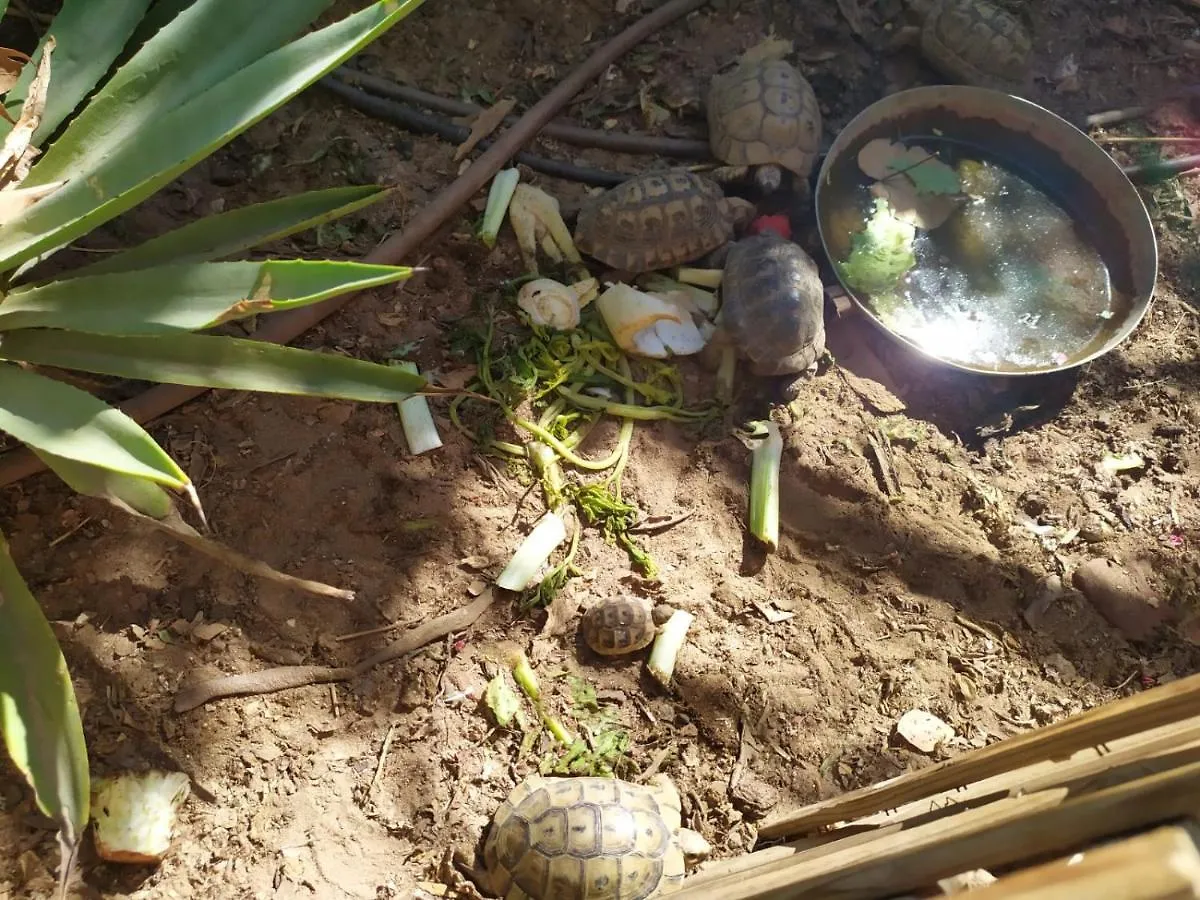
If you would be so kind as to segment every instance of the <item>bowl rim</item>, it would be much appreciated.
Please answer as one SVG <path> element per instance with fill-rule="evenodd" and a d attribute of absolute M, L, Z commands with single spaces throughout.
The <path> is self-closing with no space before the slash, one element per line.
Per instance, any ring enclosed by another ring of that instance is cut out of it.
<path fill-rule="evenodd" d="M 858 310 L 893 339 L 931 361 L 962 371 L 999 377 L 1023 377 L 1052 374 L 1079 368 L 1115 350 L 1129 339 L 1143 321 L 1155 299 L 1160 265 L 1158 241 L 1152 218 L 1140 193 L 1118 163 L 1084 131 L 1059 114 L 1026 98 L 999 90 L 971 85 L 946 84 L 916 86 L 884 96 L 860 110 L 837 134 L 825 154 L 818 171 L 813 196 L 813 210 L 822 247 L 837 283 Z M 845 283 L 834 262 L 821 213 L 822 195 L 832 168 L 860 136 L 865 122 L 885 119 L 879 112 L 888 106 L 913 104 L 917 108 L 931 109 L 947 96 L 961 104 L 972 97 L 985 98 L 989 104 L 1001 103 L 1024 115 L 1033 123 L 1041 120 L 1078 144 L 1079 152 L 1093 155 L 1098 165 L 1109 167 L 1123 190 L 1127 190 L 1136 221 L 1122 223 L 1141 233 L 1140 237 L 1149 244 L 1149 285 L 1142 291 L 1135 290 L 1131 310 L 1122 324 L 1106 342 L 1087 355 L 1063 364 L 999 370 L 945 358 L 890 328 L 872 311 L 855 290 Z M 932 102 L 919 104 L 922 96 L 928 96 Z"/>

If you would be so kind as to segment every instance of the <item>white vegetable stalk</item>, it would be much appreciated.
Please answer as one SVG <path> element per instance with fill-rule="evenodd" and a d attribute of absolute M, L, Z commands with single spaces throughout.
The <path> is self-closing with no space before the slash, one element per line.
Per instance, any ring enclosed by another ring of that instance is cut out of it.
<path fill-rule="evenodd" d="M 772 552 L 777 549 L 779 529 L 779 482 L 782 451 L 782 438 L 777 424 L 771 421 L 760 423 L 760 428 L 766 430 L 766 437 L 752 450 L 750 496 L 749 501 L 749 524 L 752 535 L 760 541 Z"/>
<path fill-rule="evenodd" d="M 568 286 L 549 278 L 537 278 L 524 284 L 518 294 L 517 305 L 528 314 L 532 324 L 562 330 L 570 330 L 579 326 L 582 308 L 597 295 L 598 283 L 595 278 L 589 278 Z"/>
<path fill-rule="evenodd" d="M 687 632 L 694 619 L 693 615 L 683 610 L 676 609 L 661 629 L 653 645 L 647 665 L 652 676 L 664 687 L 669 687 L 677 661 L 678 654 L 686 639 Z"/>
<path fill-rule="evenodd" d="M 143 773 L 128 773 L 105 779 L 98 779 L 94 786 L 91 806 L 95 829 L 95 843 L 99 856 L 108 861 L 141 864 L 160 862 L 168 851 L 178 811 L 189 794 L 190 782 L 187 775 L 179 772 L 150 771 Z"/>
<path fill-rule="evenodd" d="M 519 180 L 519 170 L 515 167 L 502 170 L 495 175 L 490 187 L 480 235 L 483 242 L 489 249 L 495 246 L 499 230 L 504 220 Z"/>
<path fill-rule="evenodd" d="M 562 517 L 551 510 L 542 517 L 527 536 L 496 581 L 496 585 L 504 589 L 516 592 L 524 591 L 534 580 L 553 552 L 567 537 L 566 525 Z"/>
<path fill-rule="evenodd" d="M 722 282 L 723 274 L 723 269 L 711 269 L 687 267 L 680 267 L 677 272 L 677 280 L 684 283 L 713 290 L 719 288 Z"/>
<path fill-rule="evenodd" d="M 397 404 L 406 442 L 411 454 L 418 455 L 443 446 L 442 442 L 426 398 L 422 395 L 413 395 Z M 412 374 L 419 374 L 417 366 L 409 361 L 391 360 L 391 364 Z"/>

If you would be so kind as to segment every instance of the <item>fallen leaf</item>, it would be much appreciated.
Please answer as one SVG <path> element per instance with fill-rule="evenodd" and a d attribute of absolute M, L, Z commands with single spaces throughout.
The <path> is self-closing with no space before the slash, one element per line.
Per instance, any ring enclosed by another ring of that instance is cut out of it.
<path fill-rule="evenodd" d="M 916 145 L 908 147 L 901 143 L 881 138 L 869 142 L 860 149 L 857 159 L 860 169 L 869 177 L 882 181 L 894 182 L 902 178 L 907 179 L 916 192 L 924 194 L 954 195 L 961 192 L 961 184 L 957 172 L 925 148 Z"/>
<path fill-rule="evenodd" d="M 470 569 L 477 570 L 483 570 L 492 564 L 488 556 L 475 555 L 466 557 L 460 560 L 460 564 Z"/>
<path fill-rule="evenodd" d="M 913 709 L 905 713 L 897 722 L 897 733 L 916 749 L 926 753 L 932 753 L 941 745 L 954 738 L 955 734 L 954 729 L 945 722 L 925 710 Z"/>
<path fill-rule="evenodd" d="M 18 50 L 10 48 L 0 48 L 0 94 L 5 94 L 11 89 L 18 79 L 25 64 L 30 61 L 30 57 Z M 12 120 L 0 106 L 0 113 L 11 122 Z"/>
<path fill-rule="evenodd" d="M 651 97 L 649 84 L 643 84 L 639 91 L 639 103 L 643 118 L 645 129 L 652 130 L 670 121 L 670 112 L 663 106 L 657 103 Z"/>
<path fill-rule="evenodd" d="M 36 72 L 29 86 L 20 116 L 0 147 L 0 181 L 4 186 L 21 184 L 27 174 L 33 160 L 40 152 L 36 147 L 31 146 L 32 138 L 40 124 L 46 102 L 51 72 L 51 57 L 57 42 L 52 35 L 47 37 Z"/>
<path fill-rule="evenodd" d="M 488 683 L 484 697 L 486 703 L 500 726 L 506 726 L 515 716 L 520 708 L 520 701 L 515 692 L 509 685 L 503 673 L 497 675 Z"/>
<path fill-rule="evenodd" d="M 471 128 L 468 137 L 457 149 L 454 156 L 454 161 L 461 161 L 469 154 L 480 141 L 487 137 L 501 125 L 504 119 L 514 109 L 516 102 L 515 98 L 506 98 L 475 115 L 471 123 Z"/>
<path fill-rule="evenodd" d="M 468 593 L 473 597 L 477 597 L 480 595 L 487 589 L 488 583 L 481 579 L 476 579 L 469 584 L 467 588 Z"/>
<path fill-rule="evenodd" d="M 872 195 L 886 199 L 894 216 L 898 219 L 924 230 L 932 230 L 944 223 L 961 204 L 956 197 L 937 194 L 919 194 L 905 176 L 899 176 L 884 182 L 875 182 L 870 188 Z"/>
<path fill-rule="evenodd" d="M 202 642 L 207 642 L 212 640 L 227 630 L 229 626 L 226 624 L 215 622 L 198 625 L 192 631 L 193 636 L 198 640 Z"/>
<path fill-rule="evenodd" d="M 772 605 L 752 599 L 751 602 L 760 613 L 772 624 L 778 624 L 788 620 L 794 618 L 795 612 L 786 612 L 778 610 Z"/>

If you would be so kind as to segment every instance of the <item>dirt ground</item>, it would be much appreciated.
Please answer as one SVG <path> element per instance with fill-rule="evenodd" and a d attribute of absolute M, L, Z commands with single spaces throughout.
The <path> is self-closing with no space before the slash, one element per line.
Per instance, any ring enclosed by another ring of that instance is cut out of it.
<path fill-rule="evenodd" d="M 194 781 L 172 852 L 158 868 L 106 865 L 85 850 L 79 897 L 357 898 L 471 896 L 446 855 L 478 840 L 500 800 L 554 748 L 547 734 L 525 749 L 519 729 L 496 727 L 480 699 L 494 645 L 513 640 L 527 651 L 557 711 L 577 731 L 596 718 L 572 708 L 573 675 L 593 686 L 597 704 L 627 735 L 632 777 L 652 766 L 672 776 L 684 796 L 685 819 L 725 858 L 752 848 L 759 818 L 929 764 L 894 728 L 908 709 L 929 710 L 956 731 L 942 755 L 986 744 L 1198 669 L 1200 628 L 1188 620 L 1200 582 L 1200 257 L 1196 248 L 1197 180 L 1186 178 L 1143 190 L 1160 238 L 1161 269 L 1155 304 L 1128 343 L 1071 376 L 1000 383 L 938 368 L 902 352 L 861 321 L 827 316 L 836 364 L 808 380 L 786 409 L 779 553 L 758 560 L 744 532 L 750 454 L 733 435 L 661 423 L 637 425 L 625 493 L 645 516 L 688 517 L 643 540 L 662 570 L 657 584 L 638 578 L 625 554 L 589 529 L 553 620 L 501 599 L 470 630 L 351 682 L 224 700 L 179 715 L 170 709 L 175 688 L 195 671 L 246 672 L 276 664 L 347 664 L 384 645 L 392 633 L 339 642 L 335 637 L 388 624 L 409 626 L 468 603 L 480 556 L 494 576 L 544 507 L 518 470 L 481 457 L 434 403 L 445 448 L 410 458 L 394 406 L 212 393 L 155 422 L 151 430 L 195 478 L 219 539 L 284 571 L 354 589 L 352 603 L 311 596 L 238 574 L 39 475 L 2 492 L 0 526 L 59 634 L 76 680 L 95 774 L 155 766 L 187 772 Z M 819 94 L 829 136 L 880 95 L 935 78 L 910 51 L 887 49 L 904 13 L 899 0 L 727 0 L 664 29 L 583 92 L 563 117 L 586 125 L 643 130 L 702 137 L 700 98 L 714 70 L 772 33 L 795 42 L 793 58 Z M 92 250 L 132 243 L 194 217 L 315 187 L 374 182 L 398 185 L 395 197 L 337 224 L 266 249 L 273 254 L 357 258 L 398 229 L 457 173 L 453 145 L 367 118 L 315 87 L 87 243 Z M 618 15 L 607 0 L 544 4 L 430 0 L 357 61 L 366 69 L 452 97 L 514 97 L 522 110 L 644 9 L 636 0 Z M 1034 100 L 1068 117 L 1128 106 L 1197 80 L 1200 13 L 1193 2 L 1053 0 L 1024 6 L 1036 39 Z M 477 313 L 474 301 L 523 271 L 509 229 L 490 253 L 472 232 L 482 195 L 412 259 L 429 268 L 404 286 L 365 293 L 298 343 L 376 360 L 409 343 L 423 370 L 462 381 L 474 361 L 453 352 L 454 323 Z M 620 592 L 642 592 L 695 615 L 672 692 L 645 675 L 644 653 L 603 663 L 577 639 L 577 609 Z M 0 898 L 47 896 L 58 850 L 23 784 L 7 765 L 0 772 L 0 859 Z M 1106 607 L 1073 590 L 1071 574 L 1083 562 L 1113 559 L 1142 579 L 1146 602 Z M 538 142 L 540 154 L 630 173 L 662 162 Z M 1179 106 L 1125 127 L 1126 133 L 1198 134 L 1187 109 Z M 695 399 L 711 388 L 711 374 L 689 359 L 678 364 Z M 581 185 L 530 176 L 565 201 L 583 196 Z M 1142 462 L 1114 474 L 1101 461 L 1132 452 Z"/>

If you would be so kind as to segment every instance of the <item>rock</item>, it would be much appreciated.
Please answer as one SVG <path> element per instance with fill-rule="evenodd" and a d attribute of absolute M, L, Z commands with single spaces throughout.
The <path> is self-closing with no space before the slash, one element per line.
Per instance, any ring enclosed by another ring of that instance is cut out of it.
<path fill-rule="evenodd" d="M 1058 575 L 1052 574 L 1042 579 L 1039 583 L 1036 597 L 1023 612 L 1023 616 L 1029 627 L 1036 630 L 1051 606 L 1063 593 L 1062 579 Z"/>
<path fill-rule="evenodd" d="M 780 794 L 774 787 L 750 771 L 746 771 L 729 792 L 735 806 L 750 818 L 760 817 L 774 807 L 780 801 Z"/>
<path fill-rule="evenodd" d="M 1163 607 L 1144 576 L 1126 569 L 1111 560 L 1100 558 L 1082 564 L 1072 574 L 1072 583 L 1109 623 L 1131 641 L 1145 640 L 1170 619 L 1168 610 Z"/>

